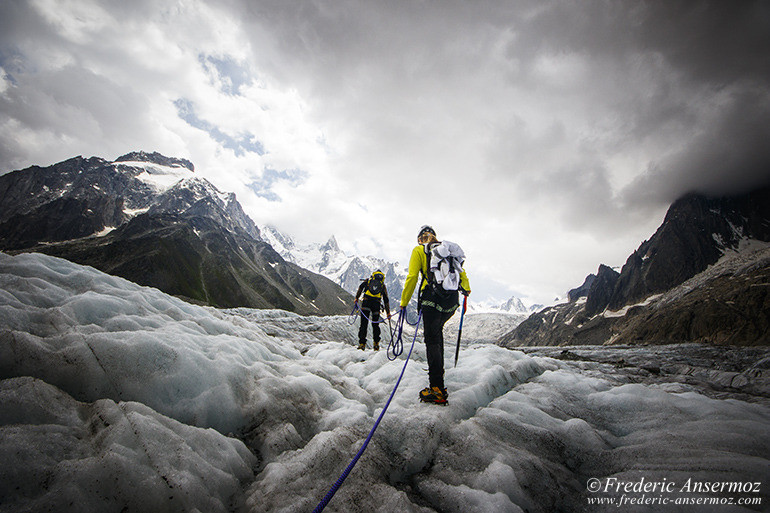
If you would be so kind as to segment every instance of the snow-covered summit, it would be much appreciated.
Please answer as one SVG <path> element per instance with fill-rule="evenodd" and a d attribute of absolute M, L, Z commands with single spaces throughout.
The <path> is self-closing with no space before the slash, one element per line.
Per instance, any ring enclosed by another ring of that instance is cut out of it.
<path fill-rule="evenodd" d="M 333 234 L 324 244 L 314 243 L 303 245 L 296 243 L 292 237 L 283 233 L 274 226 L 269 225 L 259 228 L 263 238 L 284 258 L 305 268 L 329 278 L 350 293 L 355 294 L 362 280 L 367 278 L 376 270 L 381 270 L 385 275 L 385 281 L 390 297 L 394 298 L 400 296 L 405 275 L 404 270 L 400 270 L 397 263 L 390 262 L 373 256 L 348 255 L 339 246 L 336 238 Z"/>
<path fill-rule="evenodd" d="M 157 193 L 162 193 L 181 181 L 194 176 L 194 166 L 189 160 L 165 156 L 157 152 L 150 153 L 142 151 L 135 151 L 117 158 L 111 164 L 114 169 L 121 173 L 127 173 L 151 187 Z"/>
<path fill-rule="evenodd" d="M 502 303 L 496 300 L 492 299 L 483 300 L 478 302 L 474 301 L 470 301 L 469 311 L 473 313 L 493 313 L 519 315 L 530 315 L 531 309 L 526 307 L 520 298 L 513 296 Z"/>
<path fill-rule="evenodd" d="M 263 239 L 271 245 L 275 251 L 279 253 L 285 260 L 297 263 L 292 255 L 292 252 L 295 247 L 295 242 L 291 237 L 281 232 L 271 225 L 260 226 L 260 230 Z"/>
<path fill-rule="evenodd" d="M 163 190 L 156 202 L 161 203 L 169 198 L 173 198 L 175 202 L 174 208 L 179 212 L 185 211 L 201 200 L 205 200 L 210 201 L 225 211 L 231 203 L 235 201 L 235 193 L 224 193 L 218 189 L 206 179 L 199 177 L 195 177 L 183 176 L 182 178 L 167 188 Z"/>
<path fill-rule="evenodd" d="M 149 213 L 169 213 L 182 215 L 207 217 L 215 220 L 224 227 L 233 232 L 241 230 L 256 240 L 261 240 L 260 233 L 254 222 L 243 210 L 236 198 L 236 194 L 222 192 L 207 180 L 201 177 L 185 177 L 155 197 L 149 209 Z"/>
<path fill-rule="evenodd" d="M 519 314 L 528 314 L 529 310 L 518 297 L 512 297 L 500 306 L 500 310 L 504 312 Z"/>
<path fill-rule="evenodd" d="M 320 247 L 321 250 L 328 253 L 334 254 L 338 253 L 342 253 L 335 236 L 333 234 L 327 241 L 327 242 Z"/>
<path fill-rule="evenodd" d="M 501 337 L 515 328 L 529 316 L 530 312 L 524 305 L 520 299 L 514 296 L 502 303 L 491 299 L 477 303 L 471 295 L 467 305 L 467 310 L 463 322 L 465 334 L 464 338 L 470 342 L 496 343 Z M 454 315 L 447 324 L 448 331 L 459 329 L 459 315 Z"/>

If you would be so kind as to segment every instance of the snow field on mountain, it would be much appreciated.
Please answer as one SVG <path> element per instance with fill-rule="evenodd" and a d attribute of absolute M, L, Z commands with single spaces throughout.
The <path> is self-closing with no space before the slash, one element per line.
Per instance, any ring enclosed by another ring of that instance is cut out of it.
<path fill-rule="evenodd" d="M 304 317 L 276 310 L 221 310 L 198 306 L 70 262 L 38 254 L 0 255 L 0 455 L 5 463 L 0 476 L 0 511 L 42 510 L 49 507 L 61 511 L 120 511 L 124 506 L 141 511 L 307 511 L 316 506 L 362 444 L 401 373 L 413 331 L 404 334 L 404 355 L 392 362 L 385 357 L 386 327 L 380 352 L 356 350 L 358 324 L 345 317 Z M 732 481 L 767 481 L 770 474 L 770 408 L 767 403 L 710 399 L 683 385 L 632 384 L 609 365 L 592 362 L 565 362 L 478 343 L 464 344 L 457 368 L 452 367 L 455 340 L 448 332 L 445 353 L 448 406 L 419 404 L 416 393 L 428 383 L 424 347 L 419 338 L 396 395 L 366 452 L 325 511 L 575 511 L 585 506 L 587 479 L 596 478 Z"/>
<path fill-rule="evenodd" d="M 177 183 L 184 179 L 193 177 L 194 173 L 185 167 L 161 165 L 154 163 L 142 161 L 121 161 L 116 163 L 116 166 L 121 166 L 137 168 L 143 170 L 137 176 L 138 179 L 151 186 L 160 192 L 168 189 Z"/>

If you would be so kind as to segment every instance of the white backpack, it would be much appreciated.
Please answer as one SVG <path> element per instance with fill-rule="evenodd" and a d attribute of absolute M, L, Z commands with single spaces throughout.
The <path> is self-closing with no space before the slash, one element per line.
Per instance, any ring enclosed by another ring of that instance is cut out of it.
<path fill-rule="evenodd" d="M 443 289 L 446 291 L 457 291 L 460 287 L 460 275 L 465 259 L 465 255 L 462 249 L 458 244 L 447 241 L 427 245 L 425 248 L 427 256 L 428 270 L 428 282 L 438 285 L 437 289 Z"/>

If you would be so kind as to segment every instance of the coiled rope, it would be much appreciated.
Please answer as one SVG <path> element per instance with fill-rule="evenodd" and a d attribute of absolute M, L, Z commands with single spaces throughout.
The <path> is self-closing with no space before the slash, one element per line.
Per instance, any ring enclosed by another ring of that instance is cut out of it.
<path fill-rule="evenodd" d="M 415 339 L 416 337 L 419 323 L 421 319 L 421 310 L 418 311 L 418 318 L 416 323 L 410 323 L 405 308 L 399 312 L 398 320 L 397 318 L 395 333 L 397 334 L 396 338 L 391 335 L 391 341 L 389 344 L 386 352 L 388 359 L 392 361 L 402 354 L 403 348 L 402 336 L 404 323 L 415 326 Z"/>
<path fill-rule="evenodd" d="M 363 444 L 346 468 L 324 497 L 312 512 L 315 513 L 320 513 L 325 507 L 340 487 L 367 447 L 374 433 L 377 428 L 394 396 L 403 376 L 413 350 L 417 335 L 417 328 L 415 332 L 410 349 L 403 367 L 398 379 L 384 407 Z M 401 340 L 403 323 L 406 317 L 406 310 L 401 308 L 397 324 L 397 338 L 403 350 L 403 344 Z M 416 326 L 419 325 L 422 311 L 419 311 Z"/>

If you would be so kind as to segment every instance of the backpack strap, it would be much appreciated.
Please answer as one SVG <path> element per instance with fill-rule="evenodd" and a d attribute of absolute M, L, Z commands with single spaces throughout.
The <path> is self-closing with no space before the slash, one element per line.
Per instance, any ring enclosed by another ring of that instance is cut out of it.
<path fill-rule="evenodd" d="M 418 309 L 421 308 L 423 285 L 427 280 L 428 286 L 432 286 L 435 282 L 435 277 L 430 269 L 432 252 L 433 248 L 440 244 L 440 242 L 434 242 L 423 245 L 424 251 L 426 255 L 426 269 L 424 274 L 421 268 L 421 279 L 418 291 Z"/>
<path fill-rule="evenodd" d="M 430 247 L 431 243 L 423 245 L 423 249 L 426 255 L 426 270 L 424 274 L 420 268 L 421 278 L 420 283 L 418 287 L 418 295 L 417 299 L 418 309 L 419 311 L 421 309 L 423 285 L 430 274 L 430 264 L 431 254 Z"/>

